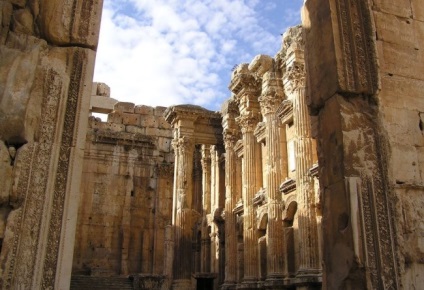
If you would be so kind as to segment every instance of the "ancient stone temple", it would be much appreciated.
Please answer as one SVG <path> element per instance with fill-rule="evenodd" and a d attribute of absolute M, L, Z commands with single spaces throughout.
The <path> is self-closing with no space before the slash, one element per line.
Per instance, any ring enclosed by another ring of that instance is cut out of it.
<path fill-rule="evenodd" d="M 311 125 L 305 94 L 304 43 L 301 26 L 289 29 L 284 36 L 282 49 L 274 58 L 260 54 L 249 64 L 241 64 L 233 72 L 230 88 L 232 95 L 224 104 L 220 115 L 216 114 L 208 123 L 209 130 L 216 136 L 218 131 L 223 137 L 211 139 L 215 142 L 200 143 L 196 121 L 205 114 L 198 108 L 179 106 L 169 108 L 167 118 L 174 127 L 174 142 L 178 144 L 191 144 L 189 154 L 191 158 L 184 161 L 183 167 L 177 165 L 180 161 L 176 159 L 176 168 L 174 197 L 177 203 L 187 196 L 193 200 L 187 212 L 191 222 L 181 223 L 178 216 L 180 209 L 178 203 L 175 223 L 175 243 L 189 243 L 183 251 L 176 245 L 174 255 L 174 278 L 173 289 L 282 289 L 288 287 L 321 289 L 320 237 L 321 217 L 319 191 L 317 184 L 317 159 L 315 144 L 310 132 Z M 189 227 L 185 235 L 177 233 L 180 226 Z"/>
<path fill-rule="evenodd" d="M 231 95 L 218 113 L 193 105 L 178 105 L 167 108 L 136 105 L 111 99 L 108 85 L 91 83 L 103 1 L 69 0 L 0 0 L 0 289 L 305 289 L 420 289 L 424 283 L 424 156 L 423 42 L 424 4 L 418 0 L 305 0 L 301 26 L 290 28 L 283 36 L 281 50 L 274 56 L 260 55 L 233 70 L 229 86 Z M 88 115 L 95 112 L 107 114 L 106 121 Z"/>

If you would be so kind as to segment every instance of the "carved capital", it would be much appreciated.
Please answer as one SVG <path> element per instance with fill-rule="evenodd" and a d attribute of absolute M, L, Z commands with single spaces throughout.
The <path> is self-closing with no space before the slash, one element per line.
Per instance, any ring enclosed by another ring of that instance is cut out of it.
<path fill-rule="evenodd" d="M 211 162 L 211 158 L 209 146 L 203 145 L 202 144 L 201 151 L 201 159 L 202 169 L 203 171 L 207 171 L 210 170 Z"/>
<path fill-rule="evenodd" d="M 276 73 L 272 72 L 267 72 L 263 78 L 263 82 L 262 93 L 259 99 L 260 104 L 262 112 L 264 115 L 268 114 L 275 113 L 278 107 L 281 103 L 284 97 L 284 94 L 282 85 L 281 80 Z"/>
<path fill-rule="evenodd" d="M 235 131 L 227 129 L 228 130 L 224 130 L 223 135 L 224 143 L 226 151 L 228 151 L 229 148 L 233 149 L 236 143 L 240 138 L 239 133 L 238 135 Z"/>
<path fill-rule="evenodd" d="M 290 65 L 286 67 L 285 80 L 285 84 L 284 86 L 286 94 L 288 95 L 301 88 L 304 88 L 306 83 L 305 81 L 305 77 L 306 75 L 304 63 L 302 62 L 293 61 Z"/>
<path fill-rule="evenodd" d="M 243 134 L 250 132 L 253 132 L 256 127 L 257 123 L 259 122 L 259 118 L 258 114 L 255 114 L 251 112 L 248 112 L 236 118 L 236 121 L 239 125 Z"/>
<path fill-rule="evenodd" d="M 177 139 L 177 146 L 182 154 L 188 153 L 192 153 L 194 150 L 194 144 L 193 140 L 189 137 L 188 136 L 184 136 Z"/>

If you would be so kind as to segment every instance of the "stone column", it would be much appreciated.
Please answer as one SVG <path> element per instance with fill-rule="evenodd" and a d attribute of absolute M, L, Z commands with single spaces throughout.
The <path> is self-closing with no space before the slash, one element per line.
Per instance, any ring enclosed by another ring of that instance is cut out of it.
<path fill-rule="evenodd" d="M 178 165 L 176 194 L 177 202 L 176 206 L 175 229 L 175 248 L 174 271 L 173 289 L 191 289 L 191 275 L 192 237 L 193 215 L 192 209 L 193 182 L 192 178 L 193 168 L 193 163 L 194 143 L 189 137 L 185 136 L 177 139 L 178 155 Z"/>
<path fill-rule="evenodd" d="M 305 97 L 305 75 L 303 59 L 297 58 L 298 54 L 295 53 L 292 58 L 287 60 L 287 69 L 285 79 L 286 83 L 286 92 L 293 101 L 293 116 L 295 129 L 296 143 L 295 151 L 296 157 L 296 173 L 298 209 L 297 214 L 299 230 L 299 250 L 300 256 L 298 276 L 314 276 L 320 274 L 317 224 L 315 205 L 314 180 L 309 174 L 309 170 L 313 165 L 313 150 L 311 133 L 310 128 L 310 118 L 308 113 L 308 109 Z"/>
<path fill-rule="evenodd" d="M 263 87 L 261 96 L 259 99 L 262 112 L 266 120 L 265 124 L 267 151 L 267 181 L 268 209 L 268 234 L 267 257 L 267 284 L 271 284 L 274 287 L 283 284 L 284 262 L 284 252 L 282 251 L 284 243 L 282 212 L 283 208 L 279 186 L 281 182 L 281 176 L 282 172 L 280 158 L 281 160 L 280 135 L 280 121 L 276 114 L 277 109 L 282 100 L 283 94 L 282 85 L 275 72 L 266 72 L 263 77 Z"/>
<path fill-rule="evenodd" d="M 237 250 L 238 239 L 237 226 L 237 217 L 233 210 L 236 206 L 237 201 L 240 191 L 238 185 L 238 176 L 240 173 L 238 166 L 236 153 L 234 149 L 236 143 L 239 138 L 239 133 L 237 125 L 235 121 L 235 117 L 238 113 L 237 104 L 232 100 L 228 100 L 223 105 L 221 113 L 223 117 L 223 121 L 222 122 L 224 131 L 223 134 L 225 150 L 225 206 L 224 210 L 225 218 L 225 278 L 224 283 L 221 289 L 225 290 L 230 289 L 235 289 L 237 282 L 237 261 L 238 257 Z"/>
<path fill-rule="evenodd" d="M 202 159 L 201 158 L 202 170 L 203 202 L 203 215 L 204 223 L 206 223 L 206 215 L 210 213 L 211 209 L 211 167 L 210 146 L 202 145 L 201 149 Z M 201 272 L 205 273 L 210 271 L 210 236 L 206 233 L 202 233 L 201 242 Z M 206 228 L 202 228 L 202 231 L 206 231 Z"/>
<path fill-rule="evenodd" d="M 223 289 L 235 289 L 235 286 L 237 277 L 237 232 L 236 228 L 237 218 L 235 213 L 233 213 L 237 200 L 236 189 L 237 191 L 237 180 L 236 159 L 237 157 L 234 151 L 234 146 L 237 138 L 227 129 L 224 133 L 224 141 L 226 154 L 225 165 L 225 183 L 226 187 L 225 210 L 225 248 L 226 256 L 225 279 Z"/>
<path fill-rule="evenodd" d="M 260 168 L 260 163 L 259 146 L 254 135 L 254 131 L 259 119 L 259 113 L 246 112 L 236 119 L 241 128 L 243 136 L 244 154 L 243 168 L 245 184 L 244 185 L 244 194 L 243 198 L 244 204 L 244 221 L 243 225 L 244 231 L 244 270 L 243 287 L 246 289 L 255 289 L 258 275 L 258 246 L 257 241 L 258 239 L 256 227 L 256 216 L 253 203 L 253 199 L 260 186 L 260 177 L 257 173 L 258 167 Z"/>

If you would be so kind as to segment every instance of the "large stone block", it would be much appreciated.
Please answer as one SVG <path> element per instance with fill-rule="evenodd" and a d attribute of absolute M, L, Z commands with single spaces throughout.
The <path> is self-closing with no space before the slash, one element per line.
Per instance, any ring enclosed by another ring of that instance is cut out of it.
<path fill-rule="evenodd" d="M 387 106 L 393 108 L 401 108 L 415 110 L 422 112 L 424 112 L 424 98 L 422 97 L 422 93 L 424 90 L 424 80 L 393 75 L 383 74 L 381 77 L 381 90 L 378 97 L 382 106 Z"/>
<path fill-rule="evenodd" d="M 419 47 L 417 41 L 419 41 L 419 38 L 417 38 L 416 31 L 415 27 L 423 24 L 413 20 L 409 18 L 401 18 L 390 14 L 378 12 L 374 12 L 374 18 L 376 27 L 377 39 L 384 42 L 388 42 L 411 47 Z"/>
<path fill-rule="evenodd" d="M 42 35 L 48 42 L 57 45 L 73 45 L 94 48 L 96 48 L 98 43 L 98 32 L 100 28 L 100 23 L 103 0 L 71 0 L 67 1 L 55 0 L 40 0 L 38 4 L 33 6 L 38 8 L 34 12 L 34 18 L 38 19 L 39 28 Z"/>
<path fill-rule="evenodd" d="M 385 42 L 377 41 L 377 47 L 381 72 L 390 75 L 396 75 L 414 79 L 424 80 L 424 52 L 410 47 L 398 44 Z"/>
<path fill-rule="evenodd" d="M 372 29 L 371 16 L 368 6 L 361 1 L 337 0 L 330 0 L 326 1 L 306 1 L 302 13 L 302 20 L 306 42 L 305 47 L 305 61 L 308 74 L 307 82 L 309 103 L 313 113 L 329 98 L 336 93 L 345 94 L 366 94 L 370 95 L 376 92 L 378 86 L 375 53 L 375 49 L 373 45 L 373 40 L 375 33 Z M 348 30 L 351 33 L 343 33 Z"/>
<path fill-rule="evenodd" d="M 134 113 L 138 114 L 147 115 L 153 115 L 154 111 L 155 110 L 151 107 L 144 105 L 136 105 L 134 109 Z"/>
<path fill-rule="evenodd" d="M 123 123 L 124 125 L 128 125 L 139 126 L 140 124 L 140 122 L 141 116 L 137 114 L 127 113 L 122 113 Z"/>
<path fill-rule="evenodd" d="M 125 113 L 134 113 L 134 107 L 135 107 L 134 103 L 126 102 L 118 102 L 114 105 L 114 109 L 116 112 Z"/>
<path fill-rule="evenodd" d="M 390 174 L 394 182 L 401 184 L 407 183 L 408 184 L 421 184 L 421 178 L 419 165 L 418 154 L 416 147 L 408 145 L 392 142 L 391 144 L 392 146 L 391 159 L 391 170 Z"/>
<path fill-rule="evenodd" d="M 411 4 L 410 0 L 374 0 L 374 10 L 383 12 L 395 15 L 402 17 L 407 18 L 411 17 L 412 13 L 411 8 Z"/>
<path fill-rule="evenodd" d="M 424 21 L 424 1 L 422 0 L 411 0 L 412 14 L 414 19 L 421 21 Z"/>

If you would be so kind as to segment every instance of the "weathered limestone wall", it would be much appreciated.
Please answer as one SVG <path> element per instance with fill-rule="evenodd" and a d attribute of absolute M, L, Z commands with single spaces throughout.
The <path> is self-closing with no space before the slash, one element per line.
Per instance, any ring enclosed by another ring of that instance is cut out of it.
<path fill-rule="evenodd" d="M 68 1 L 48 0 L 25 1 L 1 0 L 0 6 L 0 153 L 2 164 L 0 172 L 1 208 L 0 236 L 2 243 L 0 258 L 0 289 L 68 289 L 70 279 L 77 210 L 79 199 L 79 188 L 90 92 L 103 1 L 72 0 Z"/>
<path fill-rule="evenodd" d="M 171 224 L 174 155 L 171 151 L 172 130 L 162 116 L 165 108 L 161 107 L 135 106 L 131 103 L 118 102 L 114 106 L 114 110 L 108 114 L 108 122 L 102 122 L 99 118 L 90 117 L 82 170 L 83 174 L 80 191 L 81 195 L 74 256 L 73 274 L 108 275 L 125 275 L 138 273 L 163 275 L 166 255 L 165 246 L 165 227 Z M 102 98 L 109 98 L 107 91 Z M 104 87 L 103 83 L 97 87 Z"/>
<path fill-rule="evenodd" d="M 316 116 L 315 135 L 318 139 L 321 187 L 323 191 L 323 235 L 324 287 L 331 289 L 408 289 L 421 288 L 424 282 L 423 249 L 423 236 L 424 221 L 421 210 L 424 204 L 423 169 L 423 117 L 424 104 L 422 96 L 423 78 L 423 10 L 421 1 L 392 1 L 388 0 L 370 1 L 328 0 L 320 2 L 308 0 L 305 4 L 303 19 L 306 37 L 306 58 L 308 77 L 310 111 Z"/>

